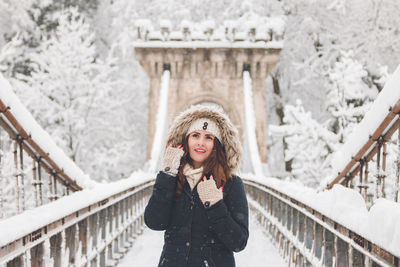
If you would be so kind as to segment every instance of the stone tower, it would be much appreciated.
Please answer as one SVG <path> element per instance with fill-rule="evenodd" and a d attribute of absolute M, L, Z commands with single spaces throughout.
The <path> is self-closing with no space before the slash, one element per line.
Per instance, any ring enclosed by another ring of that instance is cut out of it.
<path fill-rule="evenodd" d="M 265 82 L 266 78 L 279 59 L 282 43 L 282 33 L 270 28 L 263 31 L 257 32 L 257 28 L 251 28 L 244 32 L 240 32 L 234 27 L 228 27 L 232 24 L 226 23 L 223 32 L 214 30 L 212 26 L 201 32 L 194 32 L 189 26 L 181 25 L 182 31 L 178 32 L 170 32 L 170 23 L 162 22 L 160 26 L 160 31 L 150 31 L 148 21 L 141 21 L 137 26 L 137 34 L 138 40 L 134 43 L 137 59 L 148 75 L 150 80 L 148 143 L 147 156 L 150 157 L 151 145 L 154 137 L 157 108 L 159 101 L 161 78 L 164 68 L 168 68 L 170 72 L 168 103 L 168 113 L 169 123 L 180 112 L 192 105 L 207 102 L 214 103 L 222 107 L 243 136 L 244 115 L 243 70 L 249 70 L 251 75 L 254 111 L 256 124 L 256 138 L 261 161 L 265 163 L 267 159 L 266 132 L 266 113 Z"/>

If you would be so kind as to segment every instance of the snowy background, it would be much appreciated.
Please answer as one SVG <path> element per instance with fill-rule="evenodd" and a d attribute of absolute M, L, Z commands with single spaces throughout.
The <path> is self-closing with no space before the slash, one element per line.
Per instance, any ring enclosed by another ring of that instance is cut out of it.
<path fill-rule="evenodd" d="M 400 25 L 400 2 L 396 0 L 377 0 L 329 1 L 299 0 L 195 1 L 134 1 L 128 0 L 100 1 L 22 0 L 18 1 L 0 0 L 0 70 L 20 99 L 39 123 L 52 137 L 60 148 L 93 179 L 100 182 L 113 181 L 126 177 L 145 164 L 148 105 L 148 79 L 136 60 L 132 44 L 135 38 L 135 23 L 148 18 L 156 29 L 166 19 L 170 21 L 172 28 L 177 29 L 183 20 L 191 21 L 194 28 L 200 31 L 213 22 L 217 27 L 232 19 L 240 27 L 263 23 L 272 17 L 285 21 L 283 47 L 280 61 L 268 79 L 265 91 L 267 101 L 269 160 L 267 168 L 271 175 L 299 181 L 308 186 L 317 187 L 322 179 L 332 174 L 331 157 L 346 141 L 355 124 L 359 122 L 400 61 L 400 33 L 396 25 Z M 387 175 L 393 179 L 394 166 L 388 166 Z M 396 154 L 395 140 L 388 150 Z M 395 165 L 392 157 L 388 165 Z"/>
<path fill-rule="evenodd" d="M 165 19 L 170 20 L 172 28 L 177 29 L 183 20 L 191 21 L 194 28 L 199 31 L 209 26 L 212 20 L 217 27 L 229 20 L 241 27 L 262 24 L 274 17 L 284 22 L 284 43 L 280 61 L 267 80 L 265 91 L 267 101 L 269 160 L 267 166 L 254 166 L 257 177 L 246 176 L 287 193 L 345 225 L 395 254 L 400 255 L 398 223 L 400 216 L 398 203 L 393 202 L 396 156 L 399 152 L 396 138 L 388 143 L 387 175 L 387 200 L 377 200 L 373 206 L 367 206 L 356 191 L 337 186 L 331 191 L 319 193 L 312 189 L 337 172 L 338 158 L 346 142 L 354 144 L 354 132 L 361 132 L 368 127 L 355 128 L 367 112 L 400 62 L 400 2 L 396 0 L 318 0 L 245 0 L 220 1 L 210 0 L 160 0 L 154 1 L 112 0 L 0 0 L 0 72 L 8 82 L 0 81 L 0 98 L 15 104 L 7 90 L 13 90 L 23 104 L 64 153 L 57 152 L 60 158 L 70 157 L 80 168 L 67 168 L 81 173 L 73 177 L 91 178 L 99 183 L 117 181 L 112 188 L 116 190 L 150 176 L 137 170 L 145 166 L 149 81 L 136 59 L 132 43 L 135 39 L 135 26 L 141 19 L 150 19 L 155 29 Z M 272 258 L 277 260 L 276 266 L 284 265 L 280 260 L 266 252 L 274 248 L 263 247 L 267 242 L 253 219 L 251 234 L 263 240 L 249 242 L 249 248 L 238 255 L 238 265 L 245 266 L 246 260 L 256 254 L 264 256 L 261 264 Z M 0 161 L 0 201 L 14 193 L 12 153 Z M 25 219 L 29 212 L 21 215 L 27 224 L 15 223 L 18 218 L 3 220 L 1 229 L 14 228 L 14 232 L 1 232 L 3 242 L 23 233 L 22 228 L 29 232 L 38 226 Z M 144 249 L 155 244 L 161 245 L 159 233 L 151 232 L 140 242 L 136 243 L 135 252 L 156 261 L 160 250 L 159 246 L 150 253 Z M 86 205 L 87 196 L 99 196 L 98 190 L 105 196 L 111 192 L 108 184 L 74 195 L 62 201 L 72 200 L 75 204 Z M 68 212 L 60 201 L 51 208 L 63 214 Z M 11 141 L 1 141 L 2 149 L 12 148 Z M 246 114 L 248 129 L 252 128 L 252 114 Z M 265 171 L 279 179 L 266 179 L 260 172 Z M 385 97 L 384 105 L 389 105 L 390 96 L 398 97 L 398 92 Z M 38 208 L 30 214 L 36 219 L 41 212 Z M 51 218 L 43 217 L 46 222 L 62 215 L 54 213 Z M 245 74 L 244 90 L 251 85 Z M 391 88 L 396 90 L 400 75 L 398 70 L 396 82 Z M 1 131 L 0 140 L 6 140 L 7 134 Z M 141 261 L 127 257 L 125 263 Z M 377 118 L 373 111 L 368 117 Z"/>

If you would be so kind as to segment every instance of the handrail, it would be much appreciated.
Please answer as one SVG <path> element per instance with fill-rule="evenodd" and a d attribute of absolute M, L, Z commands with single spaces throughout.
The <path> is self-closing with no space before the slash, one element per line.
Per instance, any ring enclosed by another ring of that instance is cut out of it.
<path fill-rule="evenodd" d="M 283 252 L 284 256 L 289 258 L 289 262 L 294 264 L 294 266 L 362 266 L 392 266 L 399 267 L 399 255 L 394 255 L 332 219 L 298 200 L 288 195 L 266 185 L 250 180 L 244 179 L 245 188 L 249 199 L 250 208 L 258 214 L 257 218 Z"/>
<path fill-rule="evenodd" d="M 383 143 L 389 141 L 391 137 L 400 126 L 400 117 L 398 116 L 400 113 L 400 99 L 393 107 L 389 109 L 388 113 L 382 121 L 379 126 L 366 142 L 345 167 L 338 175 L 335 179 L 334 179 L 327 185 L 327 189 L 331 189 L 335 183 L 339 183 L 343 185 L 348 185 L 349 181 L 352 179 L 360 172 L 362 164 L 369 162 L 378 151 L 378 147 Z"/>
<path fill-rule="evenodd" d="M 399 201 L 400 181 L 400 95 L 399 87 L 400 79 L 400 64 L 388 80 L 383 88 L 360 123 L 354 129 L 341 149 L 334 154 L 331 161 L 334 173 L 334 177 L 330 177 L 321 182 L 321 189 L 331 189 L 333 185 L 339 183 L 351 188 L 358 188 L 359 193 L 363 196 L 368 205 L 372 205 L 373 200 L 381 197 L 388 198 L 387 192 L 395 196 L 389 196 L 397 202 Z M 388 173 L 386 170 L 388 143 L 391 151 L 398 150 L 397 159 L 395 162 L 397 166 L 392 166 L 396 171 L 396 175 L 389 175 L 394 178 L 396 184 L 393 192 L 388 192 L 385 188 L 386 180 Z M 376 166 L 375 172 L 373 177 L 369 178 L 370 164 L 369 164 L 374 157 Z M 390 139 L 397 130 L 398 132 L 397 148 L 391 149 L 393 146 Z M 359 179 L 354 179 L 357 174 L 359 174 Z"/>
<path fill-rule="evenodd" d="M 0 266 L 5 265 L 17 266 L 22 262 L 30 261 L 32 266 L 52 260 L 55 266 L 59 266 L 63 263 L 76 266 L 84 266 L 95 263 L 101 266 L 115 265 L 133 242 L 134 238 L 142 232 L 144 223 L 143 217 L 145 205 L 150 197 L 154 179 L 120 191 L 81 208 L 72 211 L 67 215 L 45 224 L 25 235 L 5 244 L 0 244 Z M 53 206 L 67 198 L 72 202 L 75 198 L 75 194 L 51 203 Z M 62 248 L 68 249 L 69 254 L 63 253 Z M 96 196 L 99 190 L 105 190 L 94 188 Z M 0 222 L 0 228 L 8 222 Z M 89 194 L 91 191 L 83 191 L 82 194 Z M 19 216 L 27 216 L 25 213 Z M 43 209 L 50 207 L 39 207 Z M 51 251 L 45 254 L 44 251 Z"/>
<path fill-rule="evenodd" d="M 44 131 L 14 93 L 9 82 L 0 75 L 0 179 L 2 187 L 0 189 L 0 219 L 2 219 L 20 213 L 29 208 L 36 207 L 82 189 L 94 187 L 97 183 L 87 175 L 68 157 L 64 153 L 55 143 L 45 130 Z M 13 183 L 15 189 L 11 192 L 9 188 Z M 4 190 L 7 186 L 8 190 Z"/>
<path fill-rule="evenodd" d="M 66 174 L 63 169 L 58 166 L 50 157 L 31 137 L 21 124 L 20 124 L 12 113 L 9 107 L 0 99 L 0 112 L 5 116 L 0 118 L 0 125 L 7 131 L 11 138 L 15 140 L 19 140 L 22 144 L 23 149 L 33 158 L 40 159 L 39 163 L 47 172 L 56 174 L 56 179 L 58 180 L 72 191 L 77 191 L 82 190 L 81 186 L 77 184 L 77 182 Z"/>

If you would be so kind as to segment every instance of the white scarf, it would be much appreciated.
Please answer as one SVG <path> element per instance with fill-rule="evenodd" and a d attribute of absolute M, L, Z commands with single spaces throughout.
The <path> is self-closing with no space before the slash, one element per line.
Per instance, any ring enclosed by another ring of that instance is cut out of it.
<path fill-rule="evenodd" d="M 203 171 L 203 167 L 197 168 L 198 169 L 194 169 L 188 164 L 186 164 L 183 169 L 183 173 L 185 176 L 190 186 L 191 190 L 193 190 L 193 189 L 201 178 L 202 173 Z"/>

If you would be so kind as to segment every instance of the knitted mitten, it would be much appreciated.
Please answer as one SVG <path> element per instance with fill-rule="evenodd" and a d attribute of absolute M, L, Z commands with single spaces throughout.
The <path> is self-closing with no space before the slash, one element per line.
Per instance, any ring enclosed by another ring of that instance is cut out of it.
<path fill-rule="evenodd" d="M 180 161 L 184 153 L 183 149 L 170 146 L 166 148 L 163 161 L 162 170 L 163 171 L 170 174 L 175 175 L 178 173 L 178 169 L 180 165 Z"/>
<path fill-rule="evenodd" d="M 214 179 L 210 178 L 209 180 L 201 180 L 197 186 L 197 189 L 200 199 L 206 208 L 210 207 L 223 198 L 222 188 L 218 189 L 217 187 Z"/>

